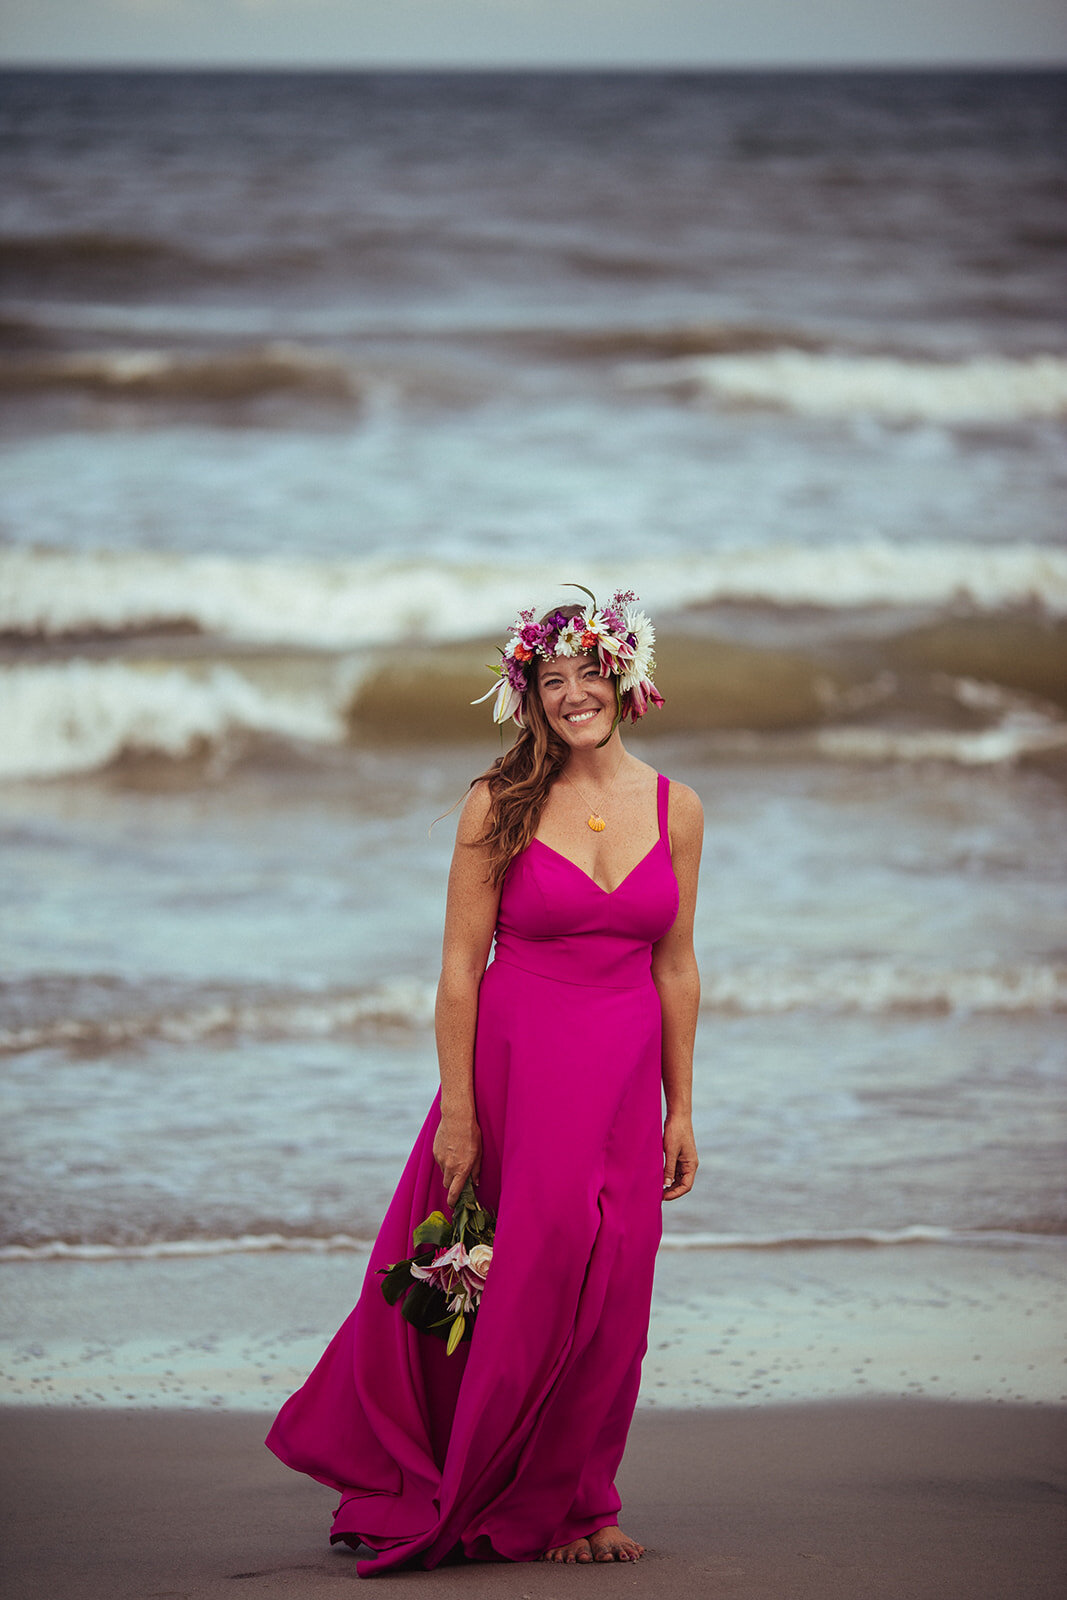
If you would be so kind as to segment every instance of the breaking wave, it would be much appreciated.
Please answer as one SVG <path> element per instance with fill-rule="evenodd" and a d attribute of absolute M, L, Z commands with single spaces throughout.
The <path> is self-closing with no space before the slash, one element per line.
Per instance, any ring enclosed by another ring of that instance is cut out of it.
<path fill-rule="evenodd" d="M 12 1055 L 43 1049 L 69 1049 L 84 1055 L 127 1048 L 154 1041 L 181 1046 L 240 1039 L 297 1040 L 343 1035 L 382 1025 L 425 1029 L 433 1019 L 435 984 L 412 977 L 399 977 L 365 989 L 317 994 L 262 995 L 243 993 L 196 995 L 161 1003 L 131 995 L 90 994 L 81 1001 L 89 1014 L 78 1014 L 76 996 L 68 1014 L 0 1026 L 0 1053 Z M 1052 1014 L 1067 1011 L 1067 964 L 1028 963 L 941 970 L 883 959 L 749 964 L 725 968 L 707 967 L 702 973 L 702 1008 L 706 1013 L 766 1015 L 808 1010 L 822 1014 Z"/>
<path fill-rule="evenodd" d="M 317 743 L 339 743 L 344 737 L 344 719 L 330 692 L 300 692 L 283 685 L 256 683 L 249 674 L 220 663 L 199 672 L 171 664 L 74 661 L 57 664 L 12 667 L 0 673 L 0 699 L 5 735 L 0 751 L 0 778 L 46 779 L 99 770 L 123 757 L 150 754 L 176 759 L 222 751 L 236 735 L 250 734 Z"/>
<path fill-rule="evenodd" d="M 19 395 L 50 390 L 70 390 L 105 397 L 230 404 L 282 393 L 295 393 L 304 398 L 339 403 L 357 401 L 360 391 L 352 372 L 339 359 L 290 343 L 278 342 L 251 348 L 199 354 L 156 350 L 139 350 L 12 357 L 0 362 L 0 393 Z"/>
<path fill-rule="evenodd" d="M 854 1248 L 867 1249 L 929 1246 L 933 1245 L 1007 1249 L 1030 1248 L 1044 1244 L 1055 1247 L 1063 1241 L 1060 1234 L 999 1229 L 961 1229 L 917 1224 L 898 1228 L 771 1234 L 663 1233 L 660 1248 L 671 1251 L 779 1251 Z M 55 1239 L 32 1245 L 13 1244 L 0 1247 L 0 1263 L 33 1262 L 101 1262 L 117 1260 L 165 1260 L 283 1252 L 295 1254 L 369 1253 L 374 1241 L 343 1233 L 319 1235 L 270 1233 L 247 1233 L 224 1238 L 193 1238 L 149 1241 L 144 1243 L 76 1242 Z"/>
<path fill-rule="evenodd" d="M 369 989 L 325 996 L 298 994 L 273 999 L 244 995 L 192 997 L 183 1005 L 154 1005 L 146 1001 L 140 1009 L 119 1011 L 111 1016 L 58 1016 L 39 1022 L 0 1027 L 0 1053 L 13 1054 L 45 1048 L 77 1049 L 81 1054 L 125 1048 L 152 1041 L 181 1045 L 240 1038 L 257 1038 L 265 1040 L 318 1038 L 385 1024 L 413 1027 L 429 1025 L 433 1016 L 435 985 L 415 979 L 397 978 Z"/>
<path fill-rule="evenodd" d="M 1047 354 L 1019 360 L 990 356 L 957 362 L 901 359 L 897 357 L 833 354 L 792 349 L 681 358 L 633 365 L 622 373 L 628 386 L 676 390 L 686 397 L 717 406 L 769 408 L 815 417 L 846 418 L 865 415 L 896 422 L 926 422 L 953 425 L 1009 423 L 1037 419 L 1055 420 L 1067 417 L 1067 359 Z"/>
<path fill-rule="evenodd" d="M 561 596 L 556 565 L 501 573 L 500 566 L 376 561 L 316 561 L 10 548 L 0 552 L 0 630 L 9 644 L 0 667 L 0 778 L 47 779 L 100 770 L 126 759 L 217 760 L 218 772 L 254 745 L 265 755 L 270 742 L 304 750 L 383 741 L 483 739 L 485 711 L 470 704 L 484 688 L 504 622 L 539 593 L 546 605 Z M 657 652 L 667 705 L 656 731 L 707 735 L 744 756 L 762 757 L 792 741 L 798 755 L 844 762 L 947 762 L 961 766 L 1003 766 L 1067 748 L 1067 553 L 1045 546 L 891 545 L 870 541 L 863 544 L 747 551 L 637 565 L 629 576 L 653 612 L 676 611 Z M 848 629 L 853 609 L 901 607 L 903 623 L 928 608 L 931 620 L 873 637 L 857 622 L 862 648 L 828 638 L 792 648 L 712 636 L 700 608 L 723 602 L 757 604 L 785 618 L 792 608 L 836 609 Z M 610 593 L 618 575 L 604 566 L 582 573 L 601 593 Z"/>
<path fill-rule="evenodd" d="M 315 561 L 158 553 L 9 548 L 0 552 L 0 633 L 29 638 L 119 634 L 178 624 L 239 640 L 330 648 L 497 636 L 522 604 L 560 599 L 558 561 L 501 569 L 502 564 L 453 564 L 431 561 Z M 944 606 L 963 601 L 991 610 L 1033 603 L 1055 614 L 1067 614 L 1067 550 L 1031 544 L 920 543 L 905 545 L 872 539 L 813 547 L 784 545 L 665 560 L 628 561 L 625 575 L 652 610 L 681 609 L 719 601 L 836 608 L 885 605 Z M 583 562 L 584 582 L 608 594 L 621 577 L 615 565 Z"/>
<path fill-rule="evenodd" d="M 199 762 L 212 782 L 249 757 L 268 763 L 321 760 L 340 748 L 452 741 L 484 742 L 488 732 L 484 709 L 469 702 L 482 686 L 491 646 L 437 645 L 396 657 L 370 651 L 362 656 L 278 651 L 183 656 L 160 640 L 152 653 L 103 660 L 84 657 L 0 666 L 0 781 L 55 780 L 133 763 L 147 782 L 150 763 Z M 703 736 L 724 755 L 746 760 L 791 757 L 849 763 L 946 763 L 963 767 L 1004 767 L 1067 750 L 1067 722 L 1055 703 L 1067 700 L 1067 686 L 1031 661 L 1028 693 L 1051 695 L 1049 702 L 939 673 L 901 680 L 888 666 L 876 673 L 836 666 L 804 653 L 699 637 L 675 640 L 662 652 L 660 677 L 669 701 L 652 732 Z M 900 727 L 868 719 L 900 710 L 934 725 Z M 1010 656 L 1002 669 L 1009 679 L 1023 671 Z M 981 726 L 953 726 L 960 714 Z"/>
<path fill-rule="evenodd" d="M 873 726 L 840 726 L 817 729 L 811 737 L 817 753 L 836 761 L 876 763 L 943 763 L 964 767 L 1007 767 L 1027 757 L 1067 750 L 1067 724 L 1036 717 L 1008 717 L 998 726 L 967 732 L 943 729 L 903 730 Z"/>
<path fill-rule="evenodd" d="M 702 971 L 702 1008 L 707 1011 L 763 1014 L 807 1010 L 838 1014 L 947 1013 L 957 1014 L 1058 1012 L 1067 1010 L 1067 964 L 1025 963 L 966 969 L 940 969 L 881 959 L 865 961 L 828 959 L 810 963 L 760 964 Z"/>

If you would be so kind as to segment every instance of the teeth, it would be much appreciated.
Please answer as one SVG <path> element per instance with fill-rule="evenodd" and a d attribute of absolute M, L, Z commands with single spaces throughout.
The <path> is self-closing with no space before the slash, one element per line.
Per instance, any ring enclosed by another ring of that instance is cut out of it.
<path fill-rule="evenodd" d="M 580 722 L 588 720 L 597 713 L 594 709 L 583 713 L 572 714 L 568 715 L 567 720 L 574 722 Z"/>

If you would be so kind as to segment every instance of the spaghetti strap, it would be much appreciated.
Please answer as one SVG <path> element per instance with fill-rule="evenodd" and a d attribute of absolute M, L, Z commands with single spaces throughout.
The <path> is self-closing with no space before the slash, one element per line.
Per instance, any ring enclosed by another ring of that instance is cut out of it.
<path fill-rule="evenodd" d="M 658 813 L 659 837 L 667 846 L 669 853 L 670 849 L 670 841 L 668 827 L 668 811 L 670 779 L 659 773 L 658 778 L 657 809 Z"/>

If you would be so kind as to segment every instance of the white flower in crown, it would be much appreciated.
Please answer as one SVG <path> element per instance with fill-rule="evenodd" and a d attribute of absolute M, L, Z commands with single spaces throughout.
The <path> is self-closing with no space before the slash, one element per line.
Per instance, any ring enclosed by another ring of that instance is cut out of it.
<path fill-rule="evenodd" d="M 655 667 L 654 647 L 655 643 L 655 632 L 652 622 L 645 613 L 632 607 L 627 607 L 623 614 L 626 627 L 635 640 L 632 657 L 620 673 L 619 684 L 621 692 L 637 687 L 643 682 L 650 680 Z"/>
<path fill-rule="evenodd" d="M 555 655 L 565 657 L 575 657 L 583 653 L 587 647 L 582 644 L 583 635 L 586 630 L 586 619 L 580 614 L 569 620 L 564 628 L 560 630 L 556 636 Z"/>

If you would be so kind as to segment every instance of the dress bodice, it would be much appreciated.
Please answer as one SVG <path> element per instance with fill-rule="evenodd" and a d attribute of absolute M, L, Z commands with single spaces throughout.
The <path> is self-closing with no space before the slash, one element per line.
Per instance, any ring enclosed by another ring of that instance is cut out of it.
<path fill-rule="evenodd" d="M 678 910 L 678 888 L 671 861 L 667 819 L 669 780 L 660 774 L 657 784 L 658 840 L 614 891 L 606 891 L 575 863 L 536 838 L 510 864 L 502 889 L 497 923 L 494 959 L 557 981 L 611 988 L 631 988 L 649 981 L 652 945 L 671 927 Z"/>

